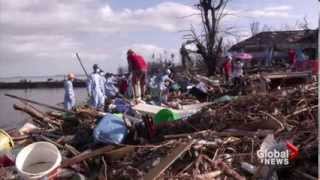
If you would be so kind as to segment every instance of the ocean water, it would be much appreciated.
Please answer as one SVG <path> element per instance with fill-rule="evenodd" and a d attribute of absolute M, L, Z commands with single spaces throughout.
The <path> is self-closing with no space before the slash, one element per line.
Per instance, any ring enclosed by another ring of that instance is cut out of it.
<path fill-rule="evenodd" d="M 63 108 L 63 104 L 62 104 L 64 96 L 64 88 L 58 88 L 54 89 L 50 88 L 51 89 L 25 89 L 27 90 L 19 89 L 11 89 L 13 90 L 0 89 L 0 129 L 8 129 L 21 127 L 30 117 L 25 113 L 13 110 L 13 106 L 15 103 L 20 104 L 24 104 L 18 100 L 8 97 L 3 95 L 7 93 L 39 102 Z M 77 103 L 84 102 L 87 98 L 87 93 L 86 88 L 75 88 L 75 91 Z M 48 109 L 35 105 L 35 107 L 41 109 L 39 110 L 47 111 Z"/>
<path fill-rule="evenodd" d="M 24 76 L 6 77 L 0 77 L 0 82 L 21 82 L 19 81 L 25 80 L 33 82 L 41 82 L 50 80 L 53 81 L 61 81 L 67 78 L 66 77 L 65 75 L 56 75 L 54 76 Z M 84 75 L 76 75 L 77 79 L 86 79 L 86 76 Z"/>

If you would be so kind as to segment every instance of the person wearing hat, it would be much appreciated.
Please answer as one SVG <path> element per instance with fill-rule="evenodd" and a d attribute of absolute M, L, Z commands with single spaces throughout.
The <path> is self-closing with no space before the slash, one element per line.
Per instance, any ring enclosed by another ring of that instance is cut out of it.
<path fill-rule="evenodd" d="M 89 103 L 93 108 L 102 109 L 104 105 L 105 99 L 105 93 L 104 95 L 105 90 L 104 83 L 105 81 L 103 76 L 100 75 L 101 71 L 98 65 L 94 63 L 93 68 L 93 73 L 91 73 L 89 78 L 88 79 L 88 85 L 87 83 L 88 93 L 90 98 Z"/>
<path fill-rule="evenodd" d="M 145 93 L 145 89 L 146 77 L 148 66 L 143 57 L 134 52 L 131 48 L 127 51 L 128 71 L 132 74 L 132 78 L 133 94 L 134 98 L 139 98 L 144 97 Z"/>
<path fill-rule="evenodd" d="M 64 85 L 65 92 L 64 99 L 64 106 L 65 110 L 69 110 L 68 111 L 72 110 L 75 106 L 75 93 L 74 93 L 72 81 L 75 79 L 75 75 L 73 73 L 69 73 L 67 76 L 67 80 L 65 80 Z"/>

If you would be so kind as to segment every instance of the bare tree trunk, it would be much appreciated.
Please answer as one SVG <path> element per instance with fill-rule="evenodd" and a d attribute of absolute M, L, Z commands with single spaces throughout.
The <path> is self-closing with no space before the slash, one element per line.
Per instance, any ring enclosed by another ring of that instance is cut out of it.
<path fill-rule="evenodd" d="M 208 76 L 215 75 L 216 71 L 217 62 L 221 54 L 222 50 L 222 43 L 223 39 L 219 37 L 219 23 L 223 15 L 223 11 L 228 1 L 229 0 L 199 0 L 199 4 L 196 5 L 201 13 L 203 29 L 205 34 L 198 37 L 193 29 L 191 31 L 191 35 L 193 38 L 193 42 L 195 42 L 197 47 L 197 53 L 201 55 L 203 60 L 207 67 L 207 72 Z"/>

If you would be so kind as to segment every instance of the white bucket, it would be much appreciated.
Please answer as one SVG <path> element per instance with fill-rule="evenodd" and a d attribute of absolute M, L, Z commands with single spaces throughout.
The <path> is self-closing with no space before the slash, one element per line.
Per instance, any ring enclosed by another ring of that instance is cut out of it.
<path fill-rule="evenodd" d="M 38 179 L 48 177 L 53 174 L 56 170 L 58 166 L 60 166 L 62 159 L 61 155 L 57 147 L 54 145 L 50 143 L 46 142 L 37 142 L 29 145 L 22 149 L 18 154 L 16 160 L 16 167 L 19 173 L 23 178 L 28 179 Z"/>

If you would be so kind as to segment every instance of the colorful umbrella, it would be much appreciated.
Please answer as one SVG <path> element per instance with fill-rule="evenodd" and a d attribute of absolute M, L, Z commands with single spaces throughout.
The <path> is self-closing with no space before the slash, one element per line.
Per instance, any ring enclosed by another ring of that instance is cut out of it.
<path fill-rule="evenodd" d="M 251 60 L 252 59 L 252 55 L 248 53 L 242 53 L 244 52 L 240 53 L 234 54 L 234 58 L 236 59 L 247 60 Z"/>

